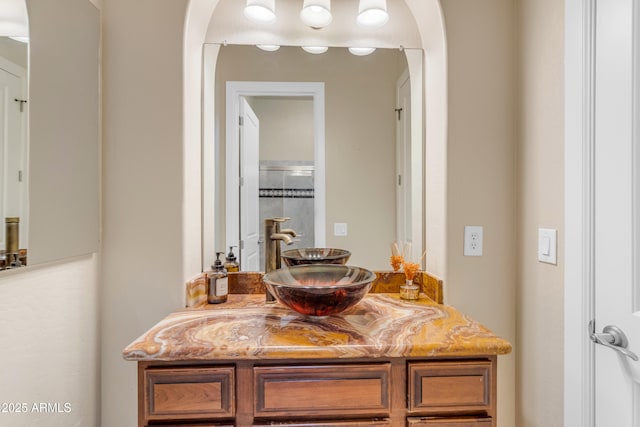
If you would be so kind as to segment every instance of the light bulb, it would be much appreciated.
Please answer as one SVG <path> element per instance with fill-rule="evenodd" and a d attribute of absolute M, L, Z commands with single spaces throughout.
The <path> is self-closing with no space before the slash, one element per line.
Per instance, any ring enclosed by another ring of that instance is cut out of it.
<path fill-rule="evenodd" d="M 277 51 L 280 47 L 281 46 L 277 45 L 259 44 L 255 46 L 264 51 L 266 51 L 270 52 Z"/>
<path fill-rule="evenodd" d="M 272 23 L 276 21 L 275 8 L 275 0 L 248 0 L 244 9 L 244 15 L 250 20 L 257 23 Z"/>
<path fill-rule="evenodd" d="M 376 50 L 376 48 L 358 47 L 350 47 L 348 49 L 351 54 L 358 56 L 364 56 L 368 55 L 372 53 Z"/>
<path fill-rule="evenodd" d="M 332 20 L 330 0 L 305 0 L 300 15 L 301 20 L 307 25 L 313 28 L 322 28 L 330 24 Z"/>
<path fill-rule="evenodd" d="M 324 46 L 302 46 L 302 49 L 309 53 L 316 54 L 320 54 L 325 53 L 328 49 L 328 47 Z"/>
<path fill-rule="evenodd" d="M 360 26 L 368 28 L 380 28 L 388 21 L 389 17 L 388 12 L 387 14 L 386 0 L 360 0 L 359 7 L 359 13 L 357 17 L 357 22 Z"/>

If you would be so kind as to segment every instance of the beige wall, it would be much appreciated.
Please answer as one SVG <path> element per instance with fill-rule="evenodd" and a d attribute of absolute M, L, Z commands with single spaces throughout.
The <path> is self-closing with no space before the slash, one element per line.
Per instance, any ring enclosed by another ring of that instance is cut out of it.
<path fill-rule="evenodd" d="M 332 49 L 321 56 L 313 56 L 297 48 L 282 48 L 276 53 L 262 52 L 252 46 L 229 46 L 221 48 L 216 75 L 216 92 L 223 95 L 226 82 L 230 80 L 249 81 L 301 81 L 325 83 L 325 136 L 327 209 L 326 214 L 327 246 L 348 249 L 353 253 L 350 263 L 374 269 L 388 269 L 389 246 L 395 239 L 395 83 L 399 74 L 406 66 L 404 55 L 396 50 L 379 50 L 367 57 L 354 57 L 345 49 Z M 348 237 L 333 237 L 333 225 L 336 221 L 348 223 Z M 220 117 L 216 122 L 224 123 L 225 96 L 219 96 L 216 102 Z M 218 134 L 225 135 L 223 127 Z"/>
<path fill-rule="evenodd" d="M 102 350 L 102 427 L 134 427 L 137 421 L 137 403 L 136 364 L 122 360 L 121 352 L 124 347 L 170 312 L 182 306 L 184 277 L 182 259 L 183 152 L 182 43 L 187 0 L 160 2 L 153 0 L 105 0 L 103 12 L 104 139 L 103 148 L 103 254 L 101 270 Z"/>
<path fill-rule="evenodd" d="M 305 160 L 314 161 L 314 140 L 313 103 L 312 99 L 268 98 L 255 97 L 251 101 L 251 105 L 260 122 L 260 160 Z"/>
<path fill-rule="evenodd" d="M 442 4 L 447 32 L 449 93 L 449 128 L 447 163 L 447 271 L 445 277 L 446 301 L 487 326 L 497 333 L 515 344 L 516 332 L 515 282 L 516 278 L 516 215 L 515 206 L 516 86 L 514 60 L 514 9 L 512 0 L 490 0 L 479 2 L 471 2 L 460 0 L 443 0 Z M 498 368 L 499 427 L 514 426 L 515 384 L 515 355 L 520 350 L 516 347 L 511 355 L 499 358 Z M 463 257 L 463 234 L 465 225 L 480 225 L 484 227 L 483 257 Z"/>
<path fill-rule="evenodd" d="M 518 0 L 517 21 L 520 32 L 520 40 L 517 51 L 520 70 L 520 127 L 517 163 L 518 199 L 518 247 L 517 307 L 518 387 L 517 426 L 522 427 L 559 427 L 563 425 L 563 312 L 564 296 L 563 275 L 564 220 L 563 161 L 564 137 L 563 116 L 563 61 L 564 3 L 553 0 Z M 537 262 L 537 228 L 558 228 L 558 266 Z"/>
<path fill-rule="evenodd" d="M 100 405 L 99 302 L 99 290 L 97 276 L 98 256 L 88 256 L 61 262 L 2 273 L 0 280 L 0 339 L 3 349 L 0 353 L 0 402 L 27 403 L 28 413 L 0 413 L 0 425 L 16 427 L 46 426 L 50 427 L 99 426 Z M 31 410 L 34 403 L 58 403 L 63 413 L 40 413 Z M 63 412 L 68 402 L 70 411 Z"/>

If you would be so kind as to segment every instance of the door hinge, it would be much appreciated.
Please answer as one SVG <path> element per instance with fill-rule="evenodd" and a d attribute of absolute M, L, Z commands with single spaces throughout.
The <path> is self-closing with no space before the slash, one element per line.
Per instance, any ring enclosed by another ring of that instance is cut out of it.
<path fill-rule="evenodd" d="M 18 172 L 18 181 L 21 182 L 23 181 L 23 172 L 24 171 L 20 170 Z"/>
<path fill-rule="evenodd" d="M 403 108 L 397 108 L 393 110 L 397 113 L 397 120 L 401 120 L 401 113 L 403 110 Z"/>
<path fill-rule="evenodd" d="M 239 126 L 243 126 L 244 122 L 244 120 L 242 119 L 245 119 L 241 116 L 239 116 Z"/>
<path fill-rule="evenodd" d="M 240 177 L 240 185 L 241 187 L 244 186 L 244 177 Z"/>
<path fill-rule="evenodd" d="M 240 250 L 243 250 L 244 248 L 244 240 L 240 240 L 239 242 L 239 246 Z"/>
<path fill-rule="evenodd" d="M 402 186 L 402 176 L 400 173 L 398 176 L 398 186 Z"/>

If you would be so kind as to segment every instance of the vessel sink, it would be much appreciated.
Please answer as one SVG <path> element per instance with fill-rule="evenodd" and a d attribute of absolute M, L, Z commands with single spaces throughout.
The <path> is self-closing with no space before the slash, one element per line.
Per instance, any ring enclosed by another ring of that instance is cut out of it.
<path fill-rule="evenodd" d="M 373 272 L 363 268 L 345 265 L 323 264 L 309 264 L 282 268 L 265 274 L 263 279 L 266 286 L 279 302 L 299 313 L 310 316 L 327 316 L 339 313 L 355 305 L 367 294 L 376 276 Z"/>
<path fill-rule="evenodd" d="M 292 266 L 310 264 L 346 264 L 351 255 L 351 252 L 347 250 L 334 248 L 304 248 L 300 249 L 294 249 L 283 251 L 281 256 L 287 266 Z"/>

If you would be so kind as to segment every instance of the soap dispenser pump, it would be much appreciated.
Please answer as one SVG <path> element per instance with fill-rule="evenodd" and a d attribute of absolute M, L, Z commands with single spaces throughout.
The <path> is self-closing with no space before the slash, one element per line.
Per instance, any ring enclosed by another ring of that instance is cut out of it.
<path fill-rule="evenodd" d="M 220 257 L 225 252 L 216 252 L 216 259 L 212 267 L 213 271 L 208 273 L 207 277 L 208 281 L 208 302 L 211 304 L 217 304 L 226 302 L 228 298 L 228 276 Z"/>
<path fill-rule="evenodd" d="M 231 246 L 230 245 L 228 254 L 227 254 L 225 262 L 224 267 L 227 271 L 228 272 L 238 272 L 239 270 L 239 265 L 237 261 L 236 255 L 233 252 L 233 248 L 237 246 Z"/>

